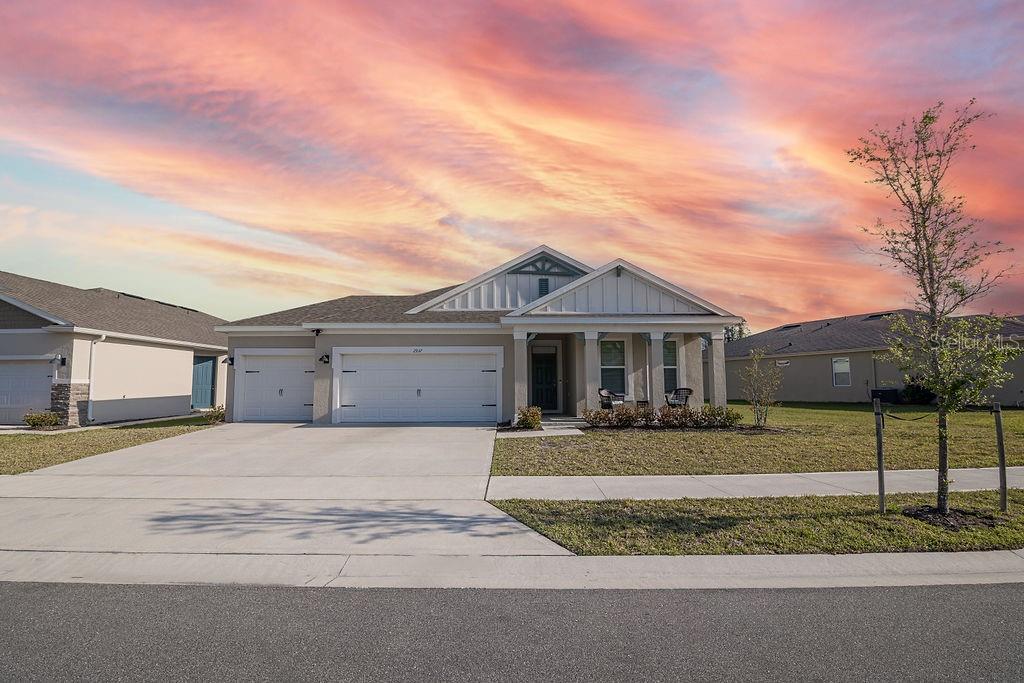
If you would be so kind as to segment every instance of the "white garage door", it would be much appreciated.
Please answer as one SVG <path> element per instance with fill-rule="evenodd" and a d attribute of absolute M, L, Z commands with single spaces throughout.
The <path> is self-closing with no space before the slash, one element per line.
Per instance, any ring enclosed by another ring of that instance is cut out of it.
<path fill-rule="evenodd" d="M 30 411 L 48 411 L 50 407 L 50 394 L 52 382 L 52 365 L 46 361 L 0 361 L 0 424 L 20 424 L 24 415 Z"/>
<path fill-rule="evenodd" d="M 247 421 L 268 420 L 297 421 L 308 421 L 312 419 L 313 409 L 313 381 L 315 370 L 314 359 L 311 355 L 245 355 L 242 370 L 244 377 L 242 384 L 242 419 Z"/>
<path fill-rule="evenodd" d="M 336 366 L 336 377 L 340 384 L 338 413 L 342 422 L 497 422 L 498 367 L 496 355 L 492 353 L 430 353 L 428 349 L 421 353 L 345 353 L 341 355 L 340 368 Z"/>

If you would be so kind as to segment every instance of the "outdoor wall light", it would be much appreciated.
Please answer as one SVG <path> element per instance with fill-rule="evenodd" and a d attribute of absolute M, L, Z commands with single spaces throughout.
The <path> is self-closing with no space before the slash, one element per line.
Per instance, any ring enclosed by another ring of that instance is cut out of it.
<path fill-rule="evenodd" d="M 234 366 L 235 362 L 235 360 L 233 356 L 228 356 L 222 362 L 230 366 Z"/>
<path fill-rule="evenodd" d="M 325 353 L 317 360 L 322 363 L 328 365 L 330 364 L 330 357 L 329 355 Z"/>
<path fill-rule="evenodd" d="M 49 362 L 58 366 L 65 367 L 67 363 L 67 358 L 59 354 L 52 358 Z"/>

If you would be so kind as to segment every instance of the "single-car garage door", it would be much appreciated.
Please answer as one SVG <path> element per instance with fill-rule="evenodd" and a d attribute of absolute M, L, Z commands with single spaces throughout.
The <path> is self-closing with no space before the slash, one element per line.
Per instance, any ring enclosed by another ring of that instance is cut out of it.
<path fill-rule="evenodd" d="M 335 360 L 335 376 L 340 388 L 336 400 L 336 420 L 346 422 L 497 422 L 497 413 L 500 370 L 496 353 L 431 353 L 428 347 L 418 351 L 403 353 L 340 353 L 340 360 Z"/>
<path fill-rule="evenodd" d="M 236 367 L 236 372 L 244 373 L 241 384 L 242 420 L 249 421 L 267 420 L 298 421 L 308 421 L 312 419 L 313 409 L 313 382 L 315 371 L 313 354 L 293 355 L 251 355 L 245 354 L 241 369 Z"/>
<path fill-rule="evenodd" d="M 20 424 L 24 415 L 30 411 L 50 411 L 50 397 L 52 382 L 52 364 L 44 360 L 33 361 L 0 361 L 0 424 Z"/>

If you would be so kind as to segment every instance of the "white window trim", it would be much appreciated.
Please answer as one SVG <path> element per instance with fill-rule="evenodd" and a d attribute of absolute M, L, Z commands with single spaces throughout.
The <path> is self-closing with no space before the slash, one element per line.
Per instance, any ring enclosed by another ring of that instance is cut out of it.
<path fill-rule="evenodd" d="M 663 339 L 662 344 L 673 343 L 676 345 L 676 365 L 670 366 L 664 363 L 664 350 L 663 353 L 663 369 L 672 369 L 675 371 L 676 383 L 676 387 L 680 387 L 683 386 L 679 373 L 679 356 L 682 351 L 680 341 L 676 339 Z"/>
<path fill-rule="evenodd" d="M 356 354 L 412 354 L 416 353 L 433 354 L 495 354 L 496 380 L 496 418 L 499 423 L 502 419 L 503 401 L 503 385 L 504 347 L 498 346 L 420 346 L 416 347 L 332 347 L 331 353 L 332 367 L 331 407 L 331 424 L 341 424 L 341 406 L 342 356 Z"/>
<path fill-rule="evenodd" d="M 243 401 L 246 372 L 245 374 L 246 356 L 298 356 L 307 355 L 315 359 L 316 348 L 235 348 L 230 355 L 234 358 L 234 391 L 232 399 L 232 419 L 236 422 L 243 422 Z M 314 411 L 313 420 L 316 418 L 314 404 Z"/>
<path fill-rule="evenodd" d="M 625 361 L 625 376 L 626 392 L 625 401 L 631 401 L 635 400 L 635 390 L 633 372 L 634 368 L 633 363 L 632 334 L 609 334 L 598 340 L 598 346 L 599 364 L 600 362 L 600 343 L 606 341 L 624 341 Z M 621 367 L 619 366 L 606 366 L 602 364 L 599 367 L 599 371 L 605 368 Z M 600 376 L 598 380 L 600 384 Z"/>
<path fill-rule="evenodd" d="M 832 383 L 834 388 L 847 388 L 853 386 L 852 377 L 852 364 L 849 357 L 845 356 L 839 356 L 837 357 L 831 357 L 831 361 Z M 846 374 L 850 376 L 847 384 L 837 384 L 836 379 L 835 362 L 838 360 L 846 360 L 849 369 Z"/>

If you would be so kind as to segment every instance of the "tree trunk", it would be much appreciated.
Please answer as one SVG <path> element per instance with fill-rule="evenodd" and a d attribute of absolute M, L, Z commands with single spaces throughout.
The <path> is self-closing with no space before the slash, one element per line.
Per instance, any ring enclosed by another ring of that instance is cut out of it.
<path fill-rule="evenodd" d="M 938 415 L 938 484 L 937 509 L 940 514 L 948 514 L 949 510 L 948 497 L 949 490 L 948 467 L 948 431 L 947 414 L 945 410 L 940 408 Z"/>

